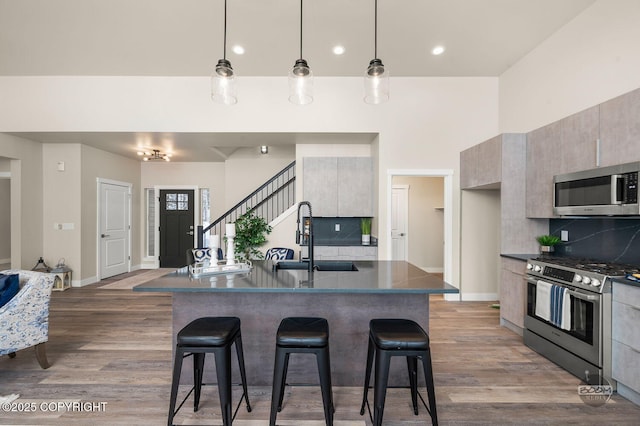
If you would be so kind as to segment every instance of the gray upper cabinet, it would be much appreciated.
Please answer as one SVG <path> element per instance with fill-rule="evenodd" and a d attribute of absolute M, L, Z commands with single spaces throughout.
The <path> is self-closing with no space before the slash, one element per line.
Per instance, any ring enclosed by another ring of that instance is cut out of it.
<path fill-rule="evenodd" d="M 365 157 L 338 157 L 338 216 L 349 217 L 369 217 L 373 216 L 373 205 L 372 201 L 373 187 L 373 179 L 372 162 L 371 158 Z"/>
<path fill-rule="evenodd" d="M 526 215 L 530 218 L 553 218 L 553 179 L 554 175 L 588 169 L 596 166 L 596 156 L 599 125 L 599 107 L 596 106 L 535 130 L 527 134 L 526 185 Z"/>
<path fill-rule="evenodd" d="M 559 173 L 569 173 L 589 169 L 597 166 L 596 162 L 597 150 L 597 142 L 599 135 L 599 106 L 595 106 L 560 120 L 562 133 L 560 143 L 562 160 Z"/>
<path fill-rule="evenodd" d="M 373 217 L 373 164 L 371 158 L 367 157 L 304 157 L 303 162 L 303 197 L 312 204 L 314 216 L 337 217 Z"/>
<path fill-rule="evenodd" d="M 461 152 L 460 158 L 461 164 L 460 178 L 461 182 L 461 189 L 477 189 L 495 187 L 502 181 L 502 136 L 497 136 Z"/>
<path fill-rule="evenodd" d="M 338 162 L 336 157 L 305 157 L 303 160 L 303 190 L 304 200 L 309 201 L 313 208 L 313 216 L 326 216 L 330 217 L 337 216 L 338 206 L 338 197 L 337 193 L 338 179 Z"/>
<path fill-rule="evenodd" d="M 600 165 L 605 166 L 621 164 L 640 160 L 640 118 L 640 88 L 601 104 L 600 109 Z"/>

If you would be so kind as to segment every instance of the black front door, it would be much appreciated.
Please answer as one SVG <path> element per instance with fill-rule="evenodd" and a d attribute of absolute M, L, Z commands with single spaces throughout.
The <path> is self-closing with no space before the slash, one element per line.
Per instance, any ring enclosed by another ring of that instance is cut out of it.
<path fill-rule="evenodd" d="M 186 250 L 194 247 L 194 190 L 160 190 L 160 267 L 181 267 L 186 265 Z"/>

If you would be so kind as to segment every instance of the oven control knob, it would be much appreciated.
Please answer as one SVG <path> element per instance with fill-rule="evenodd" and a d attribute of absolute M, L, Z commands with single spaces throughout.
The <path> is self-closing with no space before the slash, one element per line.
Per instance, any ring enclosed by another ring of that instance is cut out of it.
<path fill-rule="evenodd" d="M 582 277 L 581 275 L 577 274 L 575 274 L 574 279 L 574 281 L 579 282 L 581 282 L 583 278 Z"/>
<path fill-rule="evenodd" d="M 591 279 L 588 277 L 584 277 L 582 281 L 583 283 L 588 285 L 589 284 L 591 283 Z"/>
<path fill-rule="evenodd" d="M 528 262 L 526 267 L 528 271 L 529 270 L 533 269 L 533 265 L 529 263 Z"/>
<path fill-rule="evenodd" d="M 598 279 L 594 279 L 591 281 L 591 285 L 595 287 L 599 287 L 601 284 L 601 283 Z"/>
<path fill-rule="evenodd" d="M 537 265 L 534 266 L 534 271 L 536 272 L 540 272 L 542 270 L 541 266 Z"/>

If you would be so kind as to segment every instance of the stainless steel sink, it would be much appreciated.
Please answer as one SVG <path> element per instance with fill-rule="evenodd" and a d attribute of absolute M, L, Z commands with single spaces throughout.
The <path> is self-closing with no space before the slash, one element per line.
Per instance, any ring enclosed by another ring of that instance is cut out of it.
<path fill-rule="evenodd" d="M 358 269 L 354 263 L 349 261 L 315 261 L 314 266 L 316 271 L 358 271 Z M 310 264 L 306 261 L 279 261 L 274 266 L 275 270 L 281 269 L 286 270 L 307 270 Z"/>

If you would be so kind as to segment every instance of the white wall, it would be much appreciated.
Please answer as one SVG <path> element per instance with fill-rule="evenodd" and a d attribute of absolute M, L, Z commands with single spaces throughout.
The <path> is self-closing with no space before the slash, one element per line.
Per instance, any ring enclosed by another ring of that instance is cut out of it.
<path fill-rule="evenodd" d="M 485 300 L 489 301 L 498 300 L 499 285 L 500 239 L 500 190 L 466 190 L 462 192 L 462 215 L 460 223 L 461 230 L 464 236 L 464 242 L 460 252 L 462 268 L 461 273 L 461 300 Z"/>
<path fill-rule="evenodd" d="M 0 156 L 11 159 L 10 171 L 11 175 L 11 222 L 12 226 L 11 239 L 11 259 L 12 267 L 30 269 L 35 265 L 39 257 L 43 255 L 43 214 L 42 149 L 41 144 L 22 138 L 0 133 Z"/>
<path fill-rule="evenodd" d="M 362 78 L 317 78 L 315 84 L 316 96 L 313 104 L 302 107 L 287 102 L 287 85 L 285 77 L 243 78 L 239 83 L 239 103 L 230 108 L 211 102 L 209 98 L 209 77 L 0 77 L 0 132 L 23 131 L 162 131 L 230 132 L 378 133 L 378 231 L 381 259 L 385 258 L 388 241 L 386 227 L 387 169 L 454 169 L 452 223 L 458 223 L 459 212 L 458 175 L 460 151 L 498 133 L 498 78 L 394 78 L 391 83 L 391 100 L 387 103 L 375 106 L 362 103 Z M 454 228 L 452 253 L 454 274 L 452 284 L 457 285 L 459 232 Z M 59 101 L 65 98 L 65 108 L 59 108 Z"/>
<path fill-rule="evenodd" d="M 226 184 L 225 207 L 225 211 L 231 208 L 288 165 L 295 160 L 295 146 L 270 146 L 268 154 L 264 155 L 259 153 L 259 147 L 247 148 L 240 149 L 232 154 L 225 162 L 225 178 Z"/>
<path fill-rule="evenodd" d="M 43 178 L 43 201 L 45 213 L 43 231 L 43 256 L 46 263 L 50 266 L 56 265 L 59 259 L 64 258 L 65 264 L 73 270 L 72 280 L 77 282 L 82 276 L 82 263 L 84 254 L 81 249 L 81 243 L 83 222 L 81 206 L 89 200 L 81 199 L 82 177 L 81 144 L 43 144 L 42 148 L 43 154 L 42 168 Z M 73 230 L 59 230 L 54 228 L 54 224 L 62 223 L 73 224 Z M 64 162 L 64 171 L 58 171 L 58 162 Z M 94 212 L 93 217 L 85 219 L 96 221 L 97 216 Z"/>
<path fill-rule="evenodd" d="M 546 40 L 508 70 L 500 78 L 500 133 L 527 132 L 545 125 L 640 87 L 640 56 L 637 51 L 640 38 L 640 0 L 599 0 Z"/>

